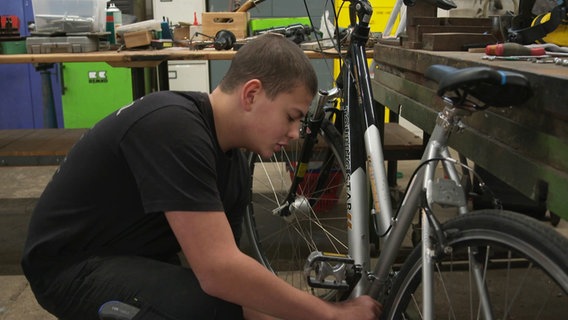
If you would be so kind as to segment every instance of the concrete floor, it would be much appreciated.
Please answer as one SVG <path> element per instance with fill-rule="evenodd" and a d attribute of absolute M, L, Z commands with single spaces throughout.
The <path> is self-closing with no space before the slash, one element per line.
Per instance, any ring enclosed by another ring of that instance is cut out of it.
<path fill-rule="evenodd" d="M 25 278 L 22 274 L 19 262 L 30 215 L 40 194 L 57 167 L 50 166 L 42 167 L 0 167 L 0 219 L 0 320 L 52 320 L 57 319 L 45 311 L 39 306 L 34 297 Z"/>
<path fill-rule="evenodd" d="M 52 166 L 42 167 L 0 167 L 0 192 L 0 320 L 50 320 L 57 319 L 44 311 L 37 303 L 26 280 L 22 275 L 19 265 L 20 256 L 29 217 L 38 197 L 49 180 L 56 168 Z M 400 185 L 404 184 L 416 162 L 410 161 L 400 162 L 399 169 L 403 176 Z M 568 237 L 568 221 L 563 220 L 556 229 Z"/>

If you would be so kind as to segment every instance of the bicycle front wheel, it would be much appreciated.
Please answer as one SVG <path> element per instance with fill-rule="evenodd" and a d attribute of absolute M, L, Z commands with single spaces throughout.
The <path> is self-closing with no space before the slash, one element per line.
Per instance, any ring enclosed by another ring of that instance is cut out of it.
<path fill-rule="evenodd" d="M 333 290 L 309 288 L 303 269 L 307 258 L 312 251 L 320 251 L 343 254 L 347 254 L 347 233 L 344 182 L 343 154 L 341 136 L 333 124 L 324 120 L 303 181 L 295 191 L 296 197 L 293 201 L 294 210 L 289 216 L 282 216 L 274 213 L 276 208 L 283 206 L 289 190 L 303 140 L 297 140 L 267 161 L 254 154 L 249 158 L 252 186 L 251 201 L 245 219 L 245 228 L 248 233 L 252 252 L 262 264 L 295 287 L 326 299 L 331 299 L 336 294 Z"/>
<path fill-rule="evenodd" d="M 494 210 L 481 210 L 455 218 L 444 225 L 444 229 L 449 237 L 448 244 L 452 249 L 452 253 L 437 259 L 434 268 L 434 318 L 461 319 L 566 319 L 568 312 L 568 240 L 552 229 L 531 218 L 514 213 Z M 422 260 L 421 249 L 419 245 L 409 257 L 398 274 L 385 304 L 384 319 L 422 319 Z M 487 302 L 491 308 L 482 308 L 482 301 Z M 478 292 L 486 292 L 485 296 Z"/>

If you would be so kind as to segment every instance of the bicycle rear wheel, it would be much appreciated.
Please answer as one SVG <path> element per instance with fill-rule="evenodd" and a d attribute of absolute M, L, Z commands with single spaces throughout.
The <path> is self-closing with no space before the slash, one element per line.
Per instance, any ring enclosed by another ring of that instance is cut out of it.
<path fill-rule="evenodd" d="M 345 203 L 343 154 L 341 135 L 331 123 L 325 120 L 323 124 L 303 181 L 296 192 L 297 196 L 294 203 L 297 208 L 291 215 L 285 217 L 273 214 L 273 210 L 281 206 L 288 193 L 303 139 L 295 141 L 268 160 L 263 160 L 252 154 L 249 160 L 252 184 L 251 201 L 245 217 L 245 228 L 249 236 L 251 250 L 260 262 L 283 279 L 296 287 L 326 299 L 333 299 L 336 292 L 332 290 L 309 288 L 303 272 L 304 265 L 309 254 L 313 251 L 347 254 L 347 232 Z"/>
<path fill-rule="evenodd" d="M 459 319 L 484 319 L 480 307 L 480 299 L 473 275 L 474 270 L 473 265 L 477 265 L 488 293 L 494 319 L 565 319 L 568 311 L 568 240 L 549 227 L 544 225 L 533 219 L 519 214 L 494 210 L 481 210 L 455 218 L 444 225 L 444 229 L 449 235 L 449 245 L 453 249 L 451 254 L 442 257 L 436 262 L 434 278 L 434 312 L 436 318 Z M 422 301 L 422 286 L 421 282 L 422 258 L 419 245 L 409 257 L 398 274 L 385 303 L 384 319 L 421 319 Z"/>

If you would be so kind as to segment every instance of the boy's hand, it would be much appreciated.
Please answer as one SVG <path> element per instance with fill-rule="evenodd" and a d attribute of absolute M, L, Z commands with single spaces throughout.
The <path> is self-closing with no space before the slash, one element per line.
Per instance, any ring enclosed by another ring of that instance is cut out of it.
<path fill-rule="evenodd" d="M 336 319 L 347 319 L 370 320 L 377 320 L 382 313 L 383 309 L 382 305 L 377 301 L 369 296 L 361 296 L 356 298 L 336 304 L 339 308 L 338 309 L 340 310 L 335 318 Z"/>

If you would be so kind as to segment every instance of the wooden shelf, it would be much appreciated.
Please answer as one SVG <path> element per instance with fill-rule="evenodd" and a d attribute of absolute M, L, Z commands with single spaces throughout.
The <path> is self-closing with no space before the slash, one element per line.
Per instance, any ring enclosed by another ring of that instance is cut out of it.
<path fill-rule="evenodd" d="M 67 154 L 71 148 L 81 137 L 87 129 L 18 129 L 16 130 L 0 130 L 0 165 L 6 166 L 13 165 L 56 165 L 60 163 Z M 423 150 L 422 139 L 403 127 L 396 123 L 385 123 L 384 151 L 386 160 L 395 160 L 416 159 L 420 158 Z"/>
<path fill-rule="evenodd" d="M 56 165 L 60 163 L 67 154 L 71 148 L 80 138 L 87 129 L 17 129 L 15 130 L 0 130 L 0 165 L 8 166 L 9 165 Z"/>

